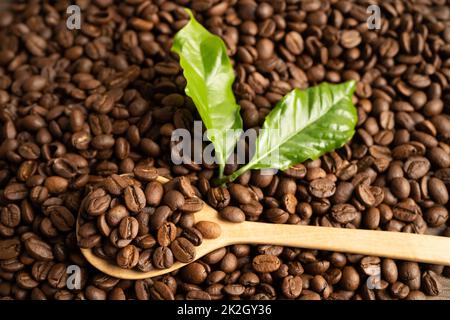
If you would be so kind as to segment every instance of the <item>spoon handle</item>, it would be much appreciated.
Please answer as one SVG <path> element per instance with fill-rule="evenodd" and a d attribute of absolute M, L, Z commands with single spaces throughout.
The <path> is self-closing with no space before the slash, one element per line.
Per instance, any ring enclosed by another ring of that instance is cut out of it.
<path fill-rule="evenodd" d="M 228 225 L 226 229 L 226 239 L 235 244 L 241 243 L 262 244 L 269 244 L 321 250 L 360 254 L 371 256 L 389 257 L 389 258 L 450 266 L 450 238 L 437 236 L 381 231 L 351 229 L 295 225 L 287 225 L 252 222 L 244 222 L 239 224 Z"/>

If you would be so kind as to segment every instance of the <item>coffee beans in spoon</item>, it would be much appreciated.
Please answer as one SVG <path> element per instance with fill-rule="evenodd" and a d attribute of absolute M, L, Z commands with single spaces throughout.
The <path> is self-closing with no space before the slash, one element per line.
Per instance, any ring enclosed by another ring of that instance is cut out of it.
<path fill-rule="evenodd" d="M 80 222 L 78 232 L 78 240 L 80 247 L 92 249 L 97 256 L 113 261 L 120 267 L 126 269 L 135 269 L 145 272 L 155 269 L 169 268 L 177 261 L 184 263 L 189 263 L 195 259 L 196 247 L 202 244 L 203 238 L 212 239 L 220 237 L 220 226 L 213 222 L 200 221 L 194 226 L 193 213 L 200 211 L 205 205 L 198 191 L 191 183 L 187 177 L 179 177 L 164 185 L 157 180 L 158 174 L 157 169 L 146 166 L 137 166 L 134 171 L 134 175 L 112 175 L 93 187 L 83 199 L 80 210 Z"/>

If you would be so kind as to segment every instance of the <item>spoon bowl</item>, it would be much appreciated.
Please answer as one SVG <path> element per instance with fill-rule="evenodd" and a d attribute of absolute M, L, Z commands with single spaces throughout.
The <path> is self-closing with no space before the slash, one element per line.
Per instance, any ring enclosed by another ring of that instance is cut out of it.
<path fill-rule="evenodd" d="M 202 221 L 210 221 L 218 224 L 221 228 L 221 236 L 215 239 L 204 239 L 201 245 L 196 248 L 195 261 L 217 249 L 236 244 L 266 244 L 358 254 L 385 257 L 397 259 L 450 266 L 450 238 L 430 235 L 423 235 L 394 232 L 309 226 L 278 224 L 245 221 L 241 223 L 233 223 L 222 219 L 217 211 L 205 204 L 202 210 L 194 214 L 195 223 Z M 176 270 L 188 264 L 177 261 L 171 267 L 164 269 L 157 269 L 147 272 L 121 268 L 111 261 L 96 256 L 91 249 L 80 248 L 82 253 L 88 262 L 100 271 L 113 277 L 121 279 L 135 280 L 149 278 L 166 274 Z M 157 180 L 163 184 L 170 180 L 160 176 Z M 77 221 L 77 237 L 80 212 Z"/>

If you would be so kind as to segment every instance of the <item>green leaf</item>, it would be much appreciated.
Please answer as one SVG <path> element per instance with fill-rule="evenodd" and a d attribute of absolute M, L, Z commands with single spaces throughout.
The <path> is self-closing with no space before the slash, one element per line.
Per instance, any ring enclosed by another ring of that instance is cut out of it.
<path fill-rule="evenodd" d="M 191 97 L 197 109 L 208 132 L 208 138 L 214 145 L 216 159 L 220 167 L 220 176 L 222 176 L 226 161 L 232 153 L 243 128 L 242 119 L 239 112 L 240 108 L 235 99 L 232 89 L 232 85 L 235 78 L 234 71 L 226 51 L 226 47 L 221 38 L 209 32 L 199 23 L 195 19 L 191 11 L 186 9 L 190 16 L 190 22 L 175 35 L 172 50 L 180 56 L 180 64 L 184 71 L 184 75 L 187 81 L 186 94 Z"/>
<path fill-rule="evenodd" d="M 304 90 L 295 89 L 286 95 L 267 116 L 261 132 L 256 140 L 253 157 L 250 162 L 225 179 L 231 182 L 244 172 L 250 169 L 259 169 L 270 168 L 284 170 L 295 164 L 300 163 L 308 159 L 316 159 L 324 154 L 342 146 L 353 137 L 357 120 L 357 112 L 352 102 L 352 96 L 356 85 L 354 81 L 335 85 L 326 83 Z"/>

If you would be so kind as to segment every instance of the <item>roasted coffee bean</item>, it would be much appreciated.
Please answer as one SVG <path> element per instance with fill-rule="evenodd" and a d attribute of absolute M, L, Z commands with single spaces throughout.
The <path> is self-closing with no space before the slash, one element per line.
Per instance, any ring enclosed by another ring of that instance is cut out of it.
<path fill-rule="evenodd" d="M 209 189 L 207 196 L 208 198 L 208 202 L 210 205 L 218 210 L 220 210 L 228 206 L 230 202 L 230 195 L 229 191 L 225 188 L 221 187 L 216 187 L 218 188 L 213 188 Z"/>
<path fill-rule="evenodd" d="M 174 295 L 170 289 L 167 285 L 160 281 L 155 281 L 155 282 L 149 291 L 152 298 L 156 300 L 174 300 Z"/>
<path fill-rule="evenodd" d="M 340 283 L 344 290 L 354 291 L 359 286 L 360 282 L 360 277 L 356 270 L 352 267 L 350 266 L 346 266 L 342 271 L 342 277 Z"/>
<path fill-rule="evenodd" d="M 429 160 L 423 157 L 413 157 L 408 159 L 405 163 L 403 168 L 408 177 L 412 179 L 418 179 L 422 177 L 428 172 L 430 168 L 430 164 Z"/>
<path fill-rule="evenodd" d="M 16 201 L 18 200 L 22 200 L 26 198 L 28 194 L 28 190 L 25 185 L 26 184 L 16 183 L 12 183 L 8 185 L 7 185 L 3 191 L 3 196 L 4 196 L 6 200 Z"/>
<path fill-rule="evenodd" d="M 170 190 L 170 191 L 165 194 L 164 194 L 162 202 L 163 204 L 168 206 L 173 211 L 178 209 L 182 207 L 185 203 L 185 199 L 182 193 L 178 191 L 174 190 Z"/>
<path fill-rule="evenodd" d="M 163 187 L 160 182 L 154 181 L 146 185 L 145 191 L 145 195 L 147 203 L 150 206 L 155 206 L 155 207 L 159 205 L 162 199 L 164 192 Z"/>
<path fill-rule="evenodd" d="M 428 270 L 423 273 L 422 278 L 422 285 L 424 290 L 426 294 L 432 296 L 438 296 L 441 290 L 441 286 L 437 276 L 433 271 L 429 270 Z"/>
<path fill-rule="evenodd" d="M 144 181 L 151 181 L 155 180 L 158 176 L 158 172 L 156 168 L 145 166 L 143 165 L 139 165 L 134 168 L 133 172 L 136 177 Z"/>
<path fill-rule="evenodd" d="M 12 259 L 18 257 L 20 253 L 21 245 L 20 241 L 17 239 L 8 239 L 4 240 L 0 240 L 0 260 L 7 260 Z"/>
<path fill-rule="evenodd" d="M 355 207 L 349 204 L 340 204 L 333 206 L 331 210 L 331 215 L 332 217 L 336 222 L 344 224 L 352 222 L 357 216 L 357 211 Z"/>
<path fill-rule="evenodd" d="M 116 258 L 116 264 L 122 268 L 129 269 L 133 268 L 137 265 L 139 258 L 139 252 L 137 248 L 135 246 L 131 245 L 127 245 L 118 251 Z"/>
<path fill-rule="evenodd" d="M 406 200 L 396 205 L 393 209 L 393 214 L 395 218 L 401 221 L 410 222 L 414 221 L 420 213 L 420 208 L 410 199 L 411 201 Z"/>
<path fill-rule="evenodd" d="M 39 239 L 35 236 L 31 236 L 30 238 L 26 239 L 24 243 L 26 251 L 29 255 L 38 260 L 49 261 L 53 260 L 54 256 L 52 252 L 51 246 L 49 245 L 45 242 Z"/>
<path fill-rule="evenodd" d="M 410 193 L 410 185 L 407 179 L 403 177 L 398 177 L 391 180 L 391 182 L 390 189 L 394 196 L 395 196 L 400 199 L 404 199 L 408 197 Z"/>
<path fill-rule="evenodd" d="M 199 284 L 203 283 L 206 279 L 208 275 L 207 271 L 203 264 L 196 262 L 192 262 L 194 263 L 189 264 L 181 269 L 181 275 L 184 280 L 190 283 L 195 284 Z"/>
<path fill-rule="evenodd" d="M 253 259 L 252 264 L 253 269 L 258 272 L 272 272 L 277 271 L 281 264 L 281 262 L 278 257 L 271 255 L 258 255 Z"/>
<path fill-rule="evenodd" d="M 196 197 L 193 197 L 185 199 L 184 203 L 179 209 L 184 212 L 191 213 L 197 212 L 202 210 L 204 206 L 204 202 L 200 199 Z"/>
<path fill-rule="evenodd" d="M 309 190 L 313 196 L 320 198 L 326 198 L 330 197 L 335 193 L 336 189 L 334 182 L 326 178 L 321 178 L 315 180 L 311 182 L 309 186 Z"/>
<path fill-rule="evenodd" d="M 282 287 L 282 291 L 284 296 L 288 298 L 293 299 L 297 298 L 301 294 L 303 286 L 302 279 L 300 276 L 294 276 L 290 275 L 284 278 L 283 277 Z"/>
<path fill-rule="evenodd" d="M 289 218 L 289 214 L 285 211 L 279 208 L 270 208 L 272 209 L 267 209 L 264 213 L 265 216 L 268 221 L 275 223 L 285 223 L 287 222 Z"/>
<path fill-rule="evenodd" d="M 144 193 L 141 188 L 135 185 L 131 185 L 131 186 L 126 187 L 124 191 L 124 200 L 127 207 L 130 211 L 134 212 L 138 212 L 144 208 L 146 204 L 146 198 Z"/>
<path fill-rule="evenodd" d="M 444 183 L 440 179 L 433 177 L 431 177 L 428 182 L 428 188 L 430 196 L 437 204 L 444 205 L 448 202 L 449 198 L 449 194 L 447 188 Z"/>
<path fill-rule="evenodd" d="M 0 222 L 7 227 L 9 227 L 13 228 L 19 225 L 20 224 L 21 216 L 21 211 L 19 207 L 14 204 L 10 204 L 5 207 L 2 208 L 0 214 Z"/>
<path fill-rule="evenodd" d="M 118 228 L 118 233 L 121 238 L 126 240 L 130 240 L 134 239 L 137 235 L 138 234 L 139 224 L 137 220 L 133 217 L 124 217 L 120 222 Z"/>
<path fill-rule="evenodd" d="M 197 194 L 192 185 L 189 179 L 183 176 L 178 178 L 178 188 L 181 193 L 187 198 L 192 198 L 197 196 Z"/>
<path fill-rule="evenodd" d="M 97 216 L 103 214 L 108 208 L 111 202 L 111 198 L 104 190 L 99 188 L 95 190 L 87 196 L 86 207 L 86 209 L 87 213 L 93 216 Z"/>
<path fill-rule="evenodd" d="M 175 258 L 181 262 L 186 263 L 193 261 L 195 257 L 195 249 L 193 245 L 190 241 L 185 238 L 180 237 L 182 238 L 178 238 L 171 243 L 170 247 L 172 251 Z"/>
<path fill-rule="evenodd" d="M 64 232 L 70 232 L 75 224 L 75 218 L 71 212 L 66 207 L 62 206 L 52 206 L 47 209 L 47 214 L 49 214 L 52 223 L 58 230 Z"/>
<path fill-rule="evenodd" d="M 185 228 L 182 233 L 182 236 L 191 242 L 194 246 L 198 246 L 202 244 L 203 240 L 203 236 L 204 237 L 200 231 L 196 228 L 188 227 L 190 228 Z"/>
<path fill-rule="evenodd" d="M 425 212 L 424 217 L 425 220 L 430 227 L 439 227 L 445 224 L 448 219 L 448 211 L 445 207 L 441 206 L 432 206 Z"/>
<path fill-rule="evenodd" d="M 172 266 L 174 262 L 174 257 L 172 252 L 169 248 L 165 247 L 159 247 L 154 251 L 152 259 L 153 263 L 154 266 L 159 269 L 163 269 L 168 268 Z"/>
<path fill-rule="evenodd" d="M 126 217 L 130 214 L 129 213 L 125 206 L 121 205 L 118 205 L 108 210 L 105 215 L 106 220 L 109 225 L 109 226 L 113 227 L 118 226 L 121 221 Z"/>
<path fill-rule="evenodd" d="M 247 204 L 252 201 L 252 197 L 250 192 L 249 189 L 241 185 L 237 184 L 232 184 L 229 186 L 229 190 L 231 197 L 241 204 Z"/>
<path fill-rule="evenodd" d="M 368 185 L 364 184 L 359 184 L 356 188 L 356 194 L 358 198 L 362 203 L 364 205 L 367 207 L 370 207 L 374 205 L 376 201 L 375 197 L 372 193 L 371 189 Z"/>
<path fill-rule="evenodd" d="M 236 207 L 231 206 L 227 206 L 220 211 L 220 216 L 226 220 L 237 223 L 242 222 L 245 220 L 245 216 L 244 212 L 240 209 Z"/>
<path fill-rule="evenodd" d="M 200 231 L 203 237 L 207 239 L 214 239 L 218 238 L 221 234 L 221 228 L 219 224 L 213 222 L 207 221 L 199 221 L 199 222 L 195 224 L 195 228 L 199 231 Z"/>
<path fill-rule="evenodd" d="M 164 247 L 168 247 L 171 243 L 171 242 L 175 240 L 177 233 L 176 227 L 173 223 L 167 222 L 166 221 L 159 229 L 158 227 L 157 236 L 157 240 L 160 246 Z"/>

